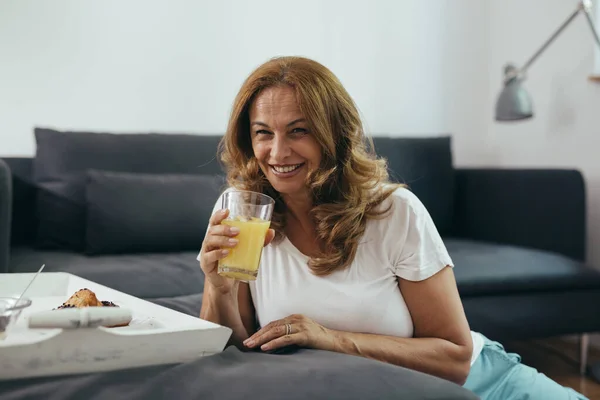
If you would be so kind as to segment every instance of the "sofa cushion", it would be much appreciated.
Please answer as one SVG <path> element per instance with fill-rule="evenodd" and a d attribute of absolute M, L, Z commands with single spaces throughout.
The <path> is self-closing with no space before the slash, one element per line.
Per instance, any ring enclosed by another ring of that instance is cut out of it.
<path fill-rule="evenodd" d="M 420 138 L 406 137 L 374 137 L 375 150 L 378 155 L 387 159 L 391 180 L 407 184 L 427 208 L 438 230 L 443 234 L 449 232 L 452 226 L 454 202 L 454 171 L 451 146 L 451 138 L 447 136 Z"/>
<path fill-rule="evenodd" d="M 87 255 L 126 253 L 189 251 L 198 249 L 206 231 L 215 202 L 224 188 L 225 182 L 222 176 L 213 175 L 147 174 L 125 173 L 91 170 L 88 174 L 88 181 L 86 187 L 87 218 L 86 229 L 86 251 Z"/>
<path fill-rule="evenodd" d="M 147 299 L 182 296 L 203 292 L 204 276 L 196 259 L 198 252 L 187 252 L 156 254 L 139 254 L 133 255 L 88 257 L 82 254 L 67 252 L 37 250 L 26 247 L 12 249 L 10 267 L 11 272 L 36 272 L 42 264 L 46 265 L 44 271 L 51 272 L 67 272 L 137 297 Z"/>
<path fill-rule="evenodd" d="M 174 297 L 170 297 L 154 298 L 149 300 L 154 303 L 162 306 L 191 316 L 199 317 L 202 304 L 202 299 L 203 293 L 198 293 L 194 294 Z"/>
<path fill-rule="evenodd" d="M 531 293 L 536 292 L 600 288 L 600 272 L 577 261 L 556 253 L 514 246 L 458 239 L 445 239 L 444 241 L 455 266 L 454 271 L 461 296 L 490 296 L 498 294 L 523 293 Z"/>
<path fill-rule="evenodd" d="M 36 128 L 35 135 L 37 146 L 33 169 L 34 181 L 40 189 L 37 200 L 37 214 L 39 221 L 36 243 L 42 248 L 80 250 L 84 249 L 85 223 L 85 193 L 86 171 L 90 169 L 140 173 L 162 173 L 221 174 L 222 170 L 215 157 L 220 136 L 205 136 L 178 134 L 120 134 L 85 132 L 62 132 L 50 129 Z"/>

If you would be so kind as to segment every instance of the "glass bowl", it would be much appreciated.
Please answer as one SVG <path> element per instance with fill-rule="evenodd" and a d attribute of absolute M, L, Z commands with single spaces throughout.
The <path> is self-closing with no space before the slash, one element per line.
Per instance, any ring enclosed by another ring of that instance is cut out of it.
<path fill-rule="evenodd" d="M 18 297 L 0 297 L 0 336 L 15 322 L 21 313 L 23 309 L 27 308 L 32 304 L 31 300 L 27 298 L 23 298 L 18 301 Z"/>

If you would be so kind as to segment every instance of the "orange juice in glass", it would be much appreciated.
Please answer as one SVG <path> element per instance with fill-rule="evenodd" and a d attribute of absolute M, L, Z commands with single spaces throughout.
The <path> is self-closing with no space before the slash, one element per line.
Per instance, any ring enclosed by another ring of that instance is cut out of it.
<path fill-rule="evenodd" d="M 222 201 L 222 208 L 230 210 L 227 218 L 220 223 L 237 227 L 240 231 L 236 238 L 239 242 L 232 248 L 227 256 L 219 260 L 218 271 L 220 275 L 243 281 L 256 280 L 265 238 L 270 225 L 271 218 L 275 202 L 271 197 L 256 192 L 235 190 L 224 193 Z"/>

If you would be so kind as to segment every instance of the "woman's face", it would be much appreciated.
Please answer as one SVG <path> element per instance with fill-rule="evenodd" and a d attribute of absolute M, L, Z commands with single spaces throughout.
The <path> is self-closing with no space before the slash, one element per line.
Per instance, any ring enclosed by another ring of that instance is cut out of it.
<path fill-rule="evenodd" d="M 304 118 L 297 101 L 295 92 L 290 86 L 278 86 L 264 89 L 251 104 L 249 112 L 250 120 L 250 129 L 253 150 L 261 169 L 274 189 L 280 193 L 287 196 L 305 195 L 307 189 L 305 183 L 308 172 L 318 168 L 321 161 L 321 148 L 316 139 L 310 131 L 308 123 Z"/>

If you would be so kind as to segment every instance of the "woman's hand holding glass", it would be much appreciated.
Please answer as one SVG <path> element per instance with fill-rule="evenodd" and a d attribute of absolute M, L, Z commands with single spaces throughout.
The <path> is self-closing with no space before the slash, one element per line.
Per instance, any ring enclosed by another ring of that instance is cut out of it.
<path fill-rule="evenodd" d="M 201 250 L 200 264 L 203 271 L 208 282 L 222 293 L 229 293 L 235 284 L 235 280 L 218 274 L 218 263 L 220 259 L 224 258 L 229 254 L 230 250 L 236 246 L 238 242 L 236 238 L 240 229 L 220 223 L 227 218 L 229 214 L 229 210 L 225 210 L 218 211 L 211 216 L 207 233 L 203 242 Z M 269 229 L 266 235 L 264 245 L 270 244 L 274 237 L 274 229 Z"/>

